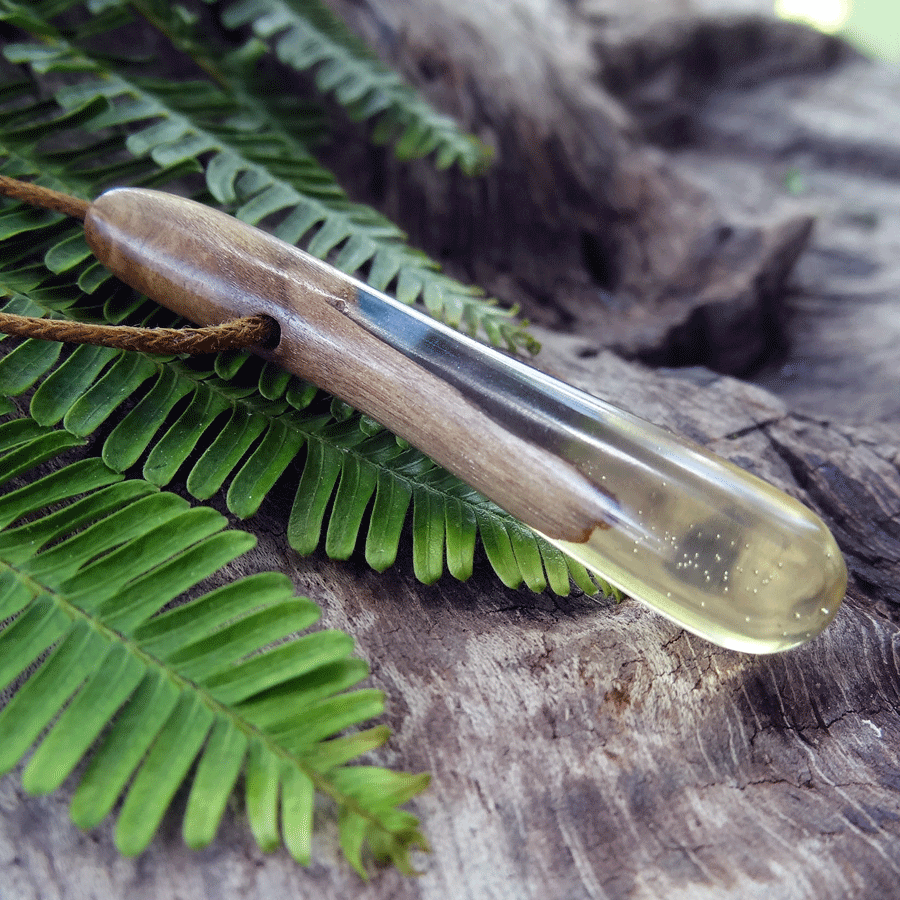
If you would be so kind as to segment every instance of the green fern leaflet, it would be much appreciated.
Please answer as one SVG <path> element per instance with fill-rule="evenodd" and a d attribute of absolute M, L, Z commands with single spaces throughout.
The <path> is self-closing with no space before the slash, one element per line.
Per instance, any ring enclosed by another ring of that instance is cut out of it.
<path fill-rule="evenodd" d="M 375 141 L 392 144 L 399 159 L 416 159 L 435 153 L 435 166 L 445 169 L 455 164 L 468 174 L 480 172 L 490 164 L 492 154 L 489 148 L 473 137 L 462 132 L 453 120 L 437 113 L 392 71 L 380 63 L 368 47 L 349 33 L 343 22 L 318 0 L 237 0 L 226 4 L 222 19 L 227 26 L 250 25 L 257 36 L 272 43 L 279 60 L 301 72 L 313 69 L 317 86 L 324 93 L 331 93 L 356 121 L 376 117 Z"/>
<path fill-rule="evenodd" d="M 382 693 L 370 689 L 350 690 L 367 675 L 366 663 L 352 657 L 353 640 L 341 632 L 323 630 L 296 636 L 319 619 L 318 606 L 295 595 L 287 578 L 272 572 L 250 576 L 161 612 L 180 596 L 255 544 L 247 533 L 225 529 L 225 518 L 139 480 L 126 480 L 96 459 L 82 459 L 39 477 L 33 468 L 81 442 L 66 432 L 46 428 L 25 417 L 0 424 L 0 566 L 0 618 L 13 620 L 0 633 L 0 688 L 30 674 L 0 715 L 0 772 L 8 772 L 49 727 L 23 771 L 23 787 L 32 794 L 56 790 L 86 754 L 91 757 L 72 799 L 71 816 L 85 829 L 100 823 L 124 794 L 115 832 L 116 844 L 124 854 L 140 853 L 152 839 L 177 789 L 193 772 L 182 832 L 190 847 L 203 847 L 213 839 L 228 799 L 243 773 L 247 816 L 258 844 L 268 851 L 283 843 L 298 862 L 309 864 L 314 795 L 327 795 L 337 806 L 341 844 L 349 861 L 364 875 L 363 846 L 410 872 L 409 850 L 425 845 L 413 815 L 397 808 L 426 787 L 428 778 L 347 763 L 386 741 L 386 727 L 334 736 L 383 712 Z"/>
<path fill-rule="evenodd" d="M 16 24 L 37 40 L 8 43 L 2 52 L 8 61 L 28 66 L 39 79 L 57 73 L 66 75 L 67 85 L 54 88 L 55 99 L 67 115 L 54 117 L 55 128 L 104 135 L 90 144 L 97 177 L 119 184 L 133 183 L 133 164 L 99 165 L 98 156 L 111 156 L 110 128 L 127 129 L 126 148 L 134 159 L 148 158 L 162 170 L 157 184 L 202 166 L 210 195 L 240 218 L 254 225 L 276 214 L 282 219 L 273 230 L 290 244 L 302 241 L 313 256 L 331 256 L 334 264 L 351 274 L 360 273 L 374 287 L 384 291 L 391 284 L 397 299 L 410 304 L 420 299 L 432 315 L 475 333 L 481 328 L 494 344 L 534 350 L 537 344 L 508 311 L 499 307 L 476 287 L 463 285 L 444 275 L 428 256 L 408 246 L 398 227 L 368 207 L 350 201 L 329 171 L 320 165 L 297 135 L 307 108 L 273 110 L 271 100 L 254 93 L 250 75 L 241 86 L 208 82 L 169 82 L 138 75 L 129 60 L 112 60 L 105 50 L 96 50 L 97 32 L 114 33 L 132 4 L 114 0 L 101 4 L 107 15 L 94 20 L 90 27 L 72 30 L 54 23 L 61 10 L 83 5 L 77 0 L 46 0 L 32 5 L 0 0 L 0 19 Z M 408 88 L 391 99 L 394 118 L 422 101 Z M 175 26 L 165 5 L 146 0 L 138 5 L 152 15 L 151 22 Z M 25 140 L 46 136 L 47 126 L 24 131 Z M 267 20 L 266 10 L 278 1 L 267 0 L 256 13 Z M 338 57 L 353 69 L 359 59 Z M 196 62 L 207 70 L 211 64 L 205 55 Z M 416 134 L 424 126 L 412 124 Z M 183 40 L 192 49 L 197 43 Z"/>
<path fill-rule="evenodd" d="M 20 686 L 0 716 L 0 772 L 16 767 L 37 742 L 22 775 L 26 790 L 46 793 L 79 771 L 71 816 L 86 828 L 99 822 L 122 800 L 115 837 L 124 853 L 137 853 L 151 840 L 177 789 L 189 788 L 183 833 L 191 847 L 212 841 L 228 798 L 241 783 L 250 826 L 261 848 L 283 845 L 302 863 L 309 860 L 314 799 L 333 801 L 343 853 L 362 873 L 364 848 L 410 872 L 410 850 L 425 845 L 413 815 L 399 808 L 424 787 L 428 778 L 352 763 L 387 740 L 387 728 L 362 726 L 384 709 L 381 693 L 356 687 L 368 672 L 345 633 L 308 630 L 319 614 L 281 575 L 260 574 L 197 596 L 198 585 L 252 546 L 250 535 L 226 529 L 223 516 L 161 489 L 178 480 L 195 500 L 222 498 L 230 514 L 250 517 L 276 488 L 292 497 L 285 538 L 295 550 L 343 559 L 358 551 L 380 571 L 408 544 L 416 577 L 430 583 L 445 572 L 467 579 L 481 553 L 503 584 L 566 594 L 573 583 L 591 594 L 601 588 L 583 568 L 418 452 L 348 406 L 245 353 L 182 360 L 28 340 L 8 348 L 0 361 L 0 416 L 13 414 L 12 396 L 30 415 L 0 423 L 0 686 Z M 351 201 L 310 149 L 326 128 L 313 98 L 274 95 L 255 76 L 261 55 L 312 73 L 321 92 L 339 100 L 354 118 L 372 118 L 398 154 L 474 171 L 484 163 L 484 148 L 422 102 L 346 31 L 318 0 L 230 0 L 173 4 L 157 0 L 0 0 L 0 17 L 8 36 L 0 61 L 0 171 L 88 199 L 115 185 L 144 185 L 186 193 L 270 230 L 408 303 L 420 302 L 437 318 L 513 350 L 535 346 L 515 314 L 447 276 L 381 214 Z M 183 324 L 121 284 L 93 259 L 78 226 L 52 214 L 5 202 L 0 207 L 0 304 L 7 312 L 116 324 Z M 149 61 L 112 53 L 134 34 L 134 13 L 197 74 L 192 82 L 171 81 Z M 236 53 L 207 39 L 202 18 L 254 35 Z M 70 455 L 89 440 L 91 457 L 72 462 Z"/>

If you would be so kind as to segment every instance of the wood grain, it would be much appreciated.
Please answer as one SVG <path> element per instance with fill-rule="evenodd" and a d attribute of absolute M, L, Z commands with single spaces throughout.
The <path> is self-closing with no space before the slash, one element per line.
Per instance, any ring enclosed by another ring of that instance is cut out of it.
<path fill-rule="evenodd" d="M 123 281 L 196 323 L 215 324 L 246 315 L 268 315 L 280 325 L 278 345 L 258 353 L 362 410 L 516 516 L 547 535 L 583 544 L 595 529 L 608 527 L 609 495 L 590 482 L 577 468 L 532 440 L 517 435 L 473 400 L 375 335 L 355 313 L 358 285 L 312 257 L 222 213 L 185 199 L 153 191 L 123 189 L 106 192 L 91 205 L 85 220 L 85 236 L 96 257 Z"/>

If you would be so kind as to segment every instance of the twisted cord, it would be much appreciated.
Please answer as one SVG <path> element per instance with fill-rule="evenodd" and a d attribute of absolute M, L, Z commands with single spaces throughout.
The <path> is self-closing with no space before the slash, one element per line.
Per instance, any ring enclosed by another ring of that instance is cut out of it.
<path fill-rule="evenodd" d="M 0 313 L 0 331 L 8 334 L 45 340 L 97 345 L 166 355 L 215 353 L 228 349 L 241 349 L 270 344 L 277 340 L 278 325 L 270 316 L 260 315 L 232 320 L 218 325 L 199 328 L 143 328 L 89 324 Z"/>
<path fill-rule="evenodd" d="M 238 319 L 214 326 L 180 329 L 97 325 L 0 313 L 0 332 L 45 340 L 89 344 L 160 354 L 200 354 L 218 352 L 228 349 L 242 349 L 260 345 L 271 345 L 277 341 L 279 332 L 278 325 L 271 317 L 260 315 Z M 36 207 L 54 211 L 84 221 L 91 202 L 35 184 L 0 175 L 0 194 Z"/>
<path fill-rule="evenodd" d="M 58 212 L 77 219 L 83 221 L 90 205 L 88 201 L 31 183 L 26 182 L 0 175 L 0 194 L 16 199 L 33 206 Z"/>

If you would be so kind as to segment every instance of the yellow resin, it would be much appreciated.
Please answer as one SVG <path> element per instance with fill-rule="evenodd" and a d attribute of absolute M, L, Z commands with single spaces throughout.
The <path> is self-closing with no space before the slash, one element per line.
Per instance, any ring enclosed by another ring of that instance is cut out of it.
<path fill-rule="evenodd" d="M 633 469 L 629 481 L 619 481 L 617 496 L 621 507 L 627 503 L 631 513 L 612 528 L 595 530 L 585 544 L 547 539 L 632 597 L 636 597 L 686 629 L 721 646 L 749 653 L 772 653 L 798 646 L 819 634 L 835 616 L 845 593 L 847 574 L 844 560 L 829 529 L 812 513 L 791 498 L 739 469 L 732 487 L 747 495 L 748 486 L 758 492 L 733 505 L 713 506 L 702 490 L 702 483 L 685 484 L 685 478 L 669 480 L 648 471 L 646 481 L 636 481 Z M 732 468 L 718 459 L 719 466 Z"/>
<path fill-rule="evenodd" d="M 600 522 L 581 543 L 543 533 L 525 509 L 518 516 L 553 544 L 632 597 L 641 600 L 689 631 L 726 648 L 760 654 L 790 649 L 818 635 L 836 615 L 846 589 L 847 569 L 833 536 L 820 518 L 794 498 L 698 445 L 441 326 L 368 289 L 360 289 L 360 307 L 364 321 L 388 343 L 443 380 L 509 430 L 546 451 L 547 470 L 522 472 L 521 484 L 550 484 L 559 468 L 570 466 L 594 486 L 583 497 L 584 508 L 599 512 Z M 484 491 L 502 507 L 508 498 L 490 484 Z M 547 503 L 547 491 L 534 490 L 535 504 Z M 471 433 L 468 448 L 475 453 L 481 436 Z"/>

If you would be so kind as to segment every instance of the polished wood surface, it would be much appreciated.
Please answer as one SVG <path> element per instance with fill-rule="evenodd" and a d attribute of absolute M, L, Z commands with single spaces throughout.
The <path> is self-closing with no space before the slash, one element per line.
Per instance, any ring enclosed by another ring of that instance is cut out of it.
<path fill-rule="evenodd" d="M 360 284 L 290 246 L 223 213 L 185 199 L 153 191 L 124 189 L 109 191 L 93 202 L 85 220 L 85 235 L 96 257 L 123 281 L 192 321 L 211 325 L 243 315 L 270 314 L 282 328 L 278 346 L 259 353 L 367 413 L 516 516 L 549 536 L 578 543 L 586 540 L 595 529 L 607 527 L 607 496 L 572 466 L 533 442 L 514 434 L 459 391 L 375 337 L 354 315 Z"/>

